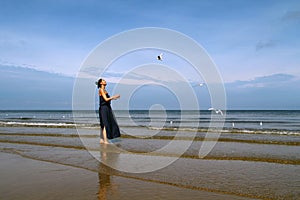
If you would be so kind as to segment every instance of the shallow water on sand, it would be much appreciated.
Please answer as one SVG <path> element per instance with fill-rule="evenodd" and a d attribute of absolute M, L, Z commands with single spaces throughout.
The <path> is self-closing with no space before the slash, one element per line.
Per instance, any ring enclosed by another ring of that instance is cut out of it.
<path fill-rule="evenodd" d="M 255 199 L 296 199 L 300 196 L 299 192 L 300 166 L 292 164 L 280 164 L 272 162 L 265 162 L 234 160 L 199 159 L 183 158 L 178 159 L 169 166 L 153 172 L 135 174 L 114 170 L 100 163 L 84 149 L 25 144 L 17 144 L 13 142 L 11 143 L 1 143 L 1 151 L 8 153 L 19 155 L 28 159 L 32 159 L 83 170 L 82 172 L 73 172 L 68 175 L 64 175 L 54 170 L 39 171 L 34 169 L 36 179 L 44 179 L 48 176 L 66 177 L 58 180 L 72 181 L 74 179 L 83 177 L 84 182 L 80 181 L 82 185 L 82 190 L 88 193 L 92 193 L 93 198 L 97 198 L 104 195 L 109 199 L 118 199 L 121 194 L 122 199 L 139 199 L 144 195 L 153 199 L 180 199 L 188 197 L 191 199 L 242 199 L 246 198 Z M 108 158 L 115 167 L 119 167 L 124 169 L 124 166 L 132 165 L 139 157 L 145 159 L 149 156 L 130 153 L 131 154 L 115 152 L 111 144 L 106 147 L 102 146 L 96 153 L 100 155 L 100 159 Z M 16 168 L 20 171 L 20 177 L 28 175 L 27 170 L 21 171 L 29 167 L 21 162 L 12 164 L 10 159 L 1 159 L 1 166 L 4 166 L 1 171 L 2 183 L 8 178 L 3 174 L 11 174 L 13 179 Z M 31 182 L 26 181 L 21 186 L 10 184 L 2 194 L 11 194 L 15 187 L 22 188 L 28 184 L 33 185 L 32 192 L 36 193 L 35 186 L 35 177 Z M 91 178 L 85 179 L 90 172 L 97 174 L 98 182 Z M 50 186 L 54 192 L 62 193 L 61 189 Z M 160 159 L 168 159 L 168 156 L 156 156 Z M 85 189 L 85 185 L 92 185 L 89 189 Z M 89 190 L 96 187 L 97 192 Z M 22 180 L 31 180 L 30 176 Z"/>
<path fill-rule="evenodd" d="M 1 199 L 23 199 L 21 200 L 30 199 L 34 200 L 37 199 L 95 199 L 95 192 L 97 189 L 97 178 L 94 172 L 74 167 L 67 166 L 49 162 L 45 162 L 21 157 L 20 155 L 4 153 L 0 153 L 0 175 L 1 179 L 0 184 L 0 189 Z"/>
<path fill-rule="evenodd" d="M 80 168 L 80 166 L 72 166 L 61 163 L 46 161 L 48 162 L 25 158 L 15 154 L 0 153 L 1 162 L 0 165 L 0 176 L 1 174 L 0 188 L 1 198 L 6 199 L 29 199 L 33 200 L 38 199 L 99 199 L 161 199 L 211 199 L 248 199 L 248 198 L 206 191 L 192 189 L 174 186 L 170 184 L 157 183 L 152 181 L 142 180 L 113 175 Z"/>
<path fill-rule="evenodd" d="M 193 138 L 189 131 L 159 130 L 142 127 L 120 127 L 123 132 L 122 137 L 116 140 L 110 145 L 99 145 L 99 130 L 95 128 L 82 128 L 80 138 L 75 127 L 42 127 L 8 126 L 0 126 L 0 154 L 1 158 L 0 169 L 0 195 L 6 199 L 101 199 L 241 199 L 300 199 L 300 136 L 279 134 L 235 132 L 225 132 L 221 134 L 212 150 L 204 159 L 200 159 L 198 154 L 207 133 L 198 131 Z M 167 160 L 175 161 L 165 167 L 152 171 L 148 168 Z M 182 155 L 179 150 L 185 143 L 189 145 Z M 128 173 L 123 169 L 141 171 L 145 173 Z M 95 157 L 102 161 L 119 170 L 112 169 L 98 161 Z M 162 148 L 172 142 L 173 147 L 169 149 Z M 174 140 L 174 133 L 178 136 Z"/>

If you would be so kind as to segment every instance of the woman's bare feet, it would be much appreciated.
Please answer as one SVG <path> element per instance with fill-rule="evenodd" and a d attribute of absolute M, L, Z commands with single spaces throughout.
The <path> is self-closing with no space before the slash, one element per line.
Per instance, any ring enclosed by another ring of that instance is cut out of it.
<path fill-rule="evenodd" d="M 110 142 L 108 141 L 106 141 L 102 139 L 100 139 L 100 144 L 110 144 Z"/>

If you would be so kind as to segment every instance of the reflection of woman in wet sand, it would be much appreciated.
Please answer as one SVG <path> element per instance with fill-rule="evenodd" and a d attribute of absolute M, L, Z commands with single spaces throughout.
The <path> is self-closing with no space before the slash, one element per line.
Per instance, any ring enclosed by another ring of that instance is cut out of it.
<path fill-rule="evenodd" d="M 116 188 L 116 186 L 112 183 L 111 179 L 111 175 L 113 170 L 111 167 L 108 167 L 115 164 L 118 154 L 116 153 L 111 153 L 107 152 L 107 148 L 111 147 L 112 146 L 105 144 L 103 145 L 102 145 L 100 150 L 101 160 L 99 163 L 98 172 L 99 184 L 98 199 L 100 200 L 104 200 L 108 199 L 108 193 L 110 193 L 111 194 L 115 192 Z"/>
<path fill-rule="evenodd" d="M 105 88 L 107 84 L 105 80 L 103 79 L 99 79 L 97 83 L 97 85 L 99 89 L 99 99 L 100 97 L 99 104 L 99 110 L 100 124 L 102 131 L 102 133 L 100 137 L 100 143 L 109 143 L 107 139 L 112 139 L 118 137 L 120 137 L 120 131 L 117 123 L 110 105 L 111 104 L 111 100 L 115 100 L 121 97 L 119 96 L 121 95 L 115 95 L 111 97 L 109 95 L 105 89 Z"/>
<path fill-rule="evenodd" d="M 98 199 L 101 200 L 106 200 L 107 198 L 107 194 L 109 190 L 110 190 L 112 186 L 111 185 L 110 175 L 109 174 L 101 173 L 102 168 L 101 170 L 100 168 L 102 167 L 99 167 L 98 175 L 99 179 L 99 184 Z M 103 165 L 102 163 L 99 165 Z"/>

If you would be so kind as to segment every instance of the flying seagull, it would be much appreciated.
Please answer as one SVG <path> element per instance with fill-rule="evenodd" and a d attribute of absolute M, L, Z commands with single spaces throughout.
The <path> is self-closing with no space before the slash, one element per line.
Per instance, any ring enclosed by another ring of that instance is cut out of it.
<path fill-rule="evenodd" d="M 163 56 L 162 58 L 163 54 L 162 52 L 158 57 L 157 55 L 157 59 L 161 61 L 163 60 Z"/>
<path fill-rule="evenodd" d="M 200 86 L 201 87 L 205 85 L 205 83 L 199 83 L 197 84 L 196 85 L 196 86 Z"/>
<path fill-rule="evenodd" d="M 217 114 L 221 113 L 219 114 L 223 115 L 223 113 L 220 109 L 210 108 L 207 110 L 214 111 L 215 111 L 216 115 Z"/>
<path fill-rule="evenodd" d="M 197 86 L 201 87 L 205 85 L 205 83 L 198 83 L 191 86 L 194 87 L 199 87 Z"/>

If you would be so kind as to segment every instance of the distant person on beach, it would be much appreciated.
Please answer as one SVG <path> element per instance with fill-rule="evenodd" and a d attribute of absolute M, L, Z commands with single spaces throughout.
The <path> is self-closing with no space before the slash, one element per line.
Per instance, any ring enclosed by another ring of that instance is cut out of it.
<path fill-rule="evenodd" d="M 100 136 L 100 143 L 102 143 L 109 144 L 108 139 L 111 139 L 115 138 L 120 137 L 120 132 L 119 127 L 115 118 L 110 103 L 111 105 L 111 100 L 115 100 L 121 97 L 119 96 L 121 95 L 115 95 L 111 97 L 105 89 L 105 88 L 107 84 L 105 80 L 103 79 L 99 79 L 97 83 L 97 84 L 99 91 L 99 114 L 101 130 L 102 130 Z"/>

